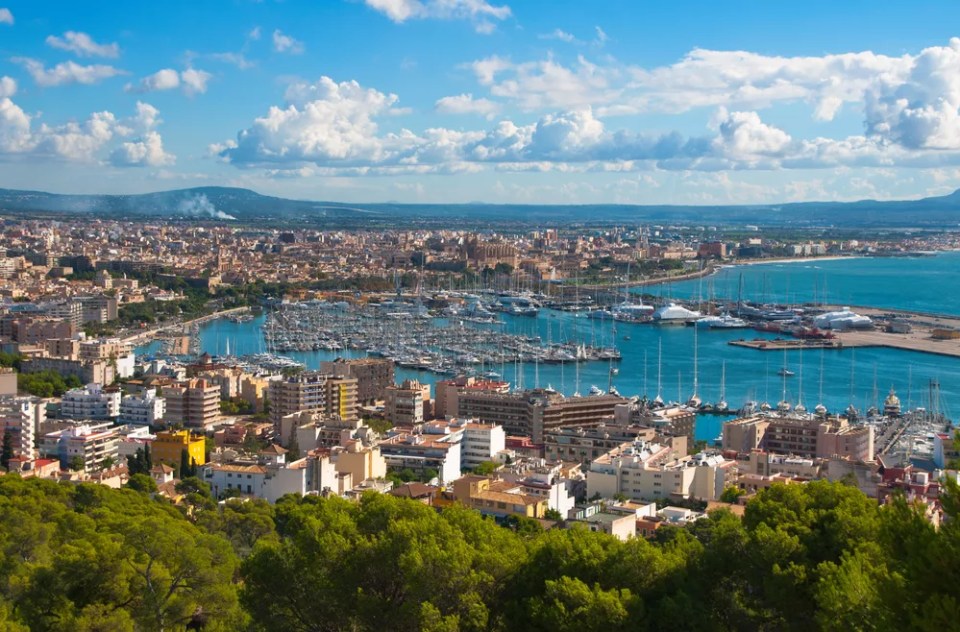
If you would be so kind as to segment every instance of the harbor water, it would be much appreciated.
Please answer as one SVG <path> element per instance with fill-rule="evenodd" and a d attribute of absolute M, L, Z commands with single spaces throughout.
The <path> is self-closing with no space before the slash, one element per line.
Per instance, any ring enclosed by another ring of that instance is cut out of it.
<path fill-rule="evenodd" d="M 907 407 L 928 406 L 928 382 L 938 380 L 942 409 L 949 415 L 960 410 L 960 359 L 885 348 L 869 348 L 781 353 L 729 346 L 729 340 L 776 336 L 747 329 L 712 330 L 595 320 L 572 313 L 543 309 L 537 317 L 501 315 L 502 325 L 463 324 L 467 327 L 488 327 L 556 342 L 569 340 L 598 345 L 617 344 L 623 360 L 557 364 L 478 366 L 478 371 L 495 372 L 514 385 L 552 387 L 568 395 L 588 393 L 592 385 L 605 392 L 611 384 L 624 396 L 661 394 L 666 401 L 685 401 L 694 393 L 694 355 L 697 359 L 697 393 L 705 403 L 719 401 L 723 375 L 726 400 L 733 410 L 750 400 L 775 404 L 784 397 L 794 405 L 801 400 L 809 409 L 821 402 L 832 411 L 844 410 L 851 402 L 862 410 L 880 404 L 892 386 Z M 872 258 L 796 263 L 755 265 L 724 269 L 708 279 L 678 283 L 663 291 L 687 300 L 712 284 L 714 297 L 736 296 L 742 272 L 745 298 L 775 300 L 793 303 L 819 300 L 823 286 L 827 302 L 960 314 L 960 281 L 949 271 L 960 263 L 960 253 L 946 253 L 938 256 L 903 259 Z M 259 316 L 245 323 L 222 319 L 203 324 L 200 331 L 202 349 L 214 355 L 226 353 L 240 355 L 265 352 L 261 329 L 266 316 Z M 365 355 L 355 351 L 311 351 L 284 353 L 314 369 L 324 360 Z M 699 416 L 696 438 L 710 440 L 719 434 L 723 416 Z M 430 372 L 397 368 L 397 379 L 414 378 L 431 384 L 444 378 Z M 777 374 L 784 364 L 795 374 L 787 379 Z M 138 349 L 139 354 L 158 351 L 157 343 Z"/>

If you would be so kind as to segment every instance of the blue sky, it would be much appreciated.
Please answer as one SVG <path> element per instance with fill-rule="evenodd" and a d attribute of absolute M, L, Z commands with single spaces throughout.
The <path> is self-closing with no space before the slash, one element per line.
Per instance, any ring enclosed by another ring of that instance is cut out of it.
<path fill-rule="evenodd" d="M 960 33 L 951 2 L 884 3 L 850 2 L 608 2 L 457 0 L 239 0 L 151 3 L 0 1 L 0 186 L 64 192 L 132 193 L 200 185 L 240 186 L 287 197 L 347 201 L 697 204 L 776 202 L 821 199 L 906 198 L 947 193 L 960 186 Z"/>

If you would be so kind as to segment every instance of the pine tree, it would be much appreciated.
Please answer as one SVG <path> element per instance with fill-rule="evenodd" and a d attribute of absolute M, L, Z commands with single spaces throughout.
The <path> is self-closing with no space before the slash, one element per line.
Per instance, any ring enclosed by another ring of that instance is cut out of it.
<path fill-rule="evenodd" d="M 14 457 L 13 444 L 13 437 L 10 430 L 6 429 L 3 435 L 2 444 L 2 453 L 0 453 L 0 464 L 5 469 L 9 469 L 9 462 Z"/>
<path fill-rule="evenodd" d="M 182 479 L 187 478 L 191 475 L 190 470 L 190 459 L 189 454 L 187 449 L 183 449 L 181 452 L 181 457 L 179 473 L 179 477 L 182 481 Z"/>
<path fill-rule="evenodd" d="M 126 456 L 129 476 L 132 476 L 136 474 L 141 474 L 148 473 L 149 470 L 145 470 L 145 462 L 144 449 L 138 447 L 134 455 L 130 455 Z"/>
<path fill-rule="evenodd" d="M 300 459 L 300 450 L 298 442 L 296 428 L 293 428 L 288 446 L 288 450 L 287 459 L 290 461 L 295 461 Z"/>
<path fill-rule="evenodd" d="M 144 473 L 149 473 L 153 466 L 152 461 L 151 449 L 149 445 L 144 445 Z"/>

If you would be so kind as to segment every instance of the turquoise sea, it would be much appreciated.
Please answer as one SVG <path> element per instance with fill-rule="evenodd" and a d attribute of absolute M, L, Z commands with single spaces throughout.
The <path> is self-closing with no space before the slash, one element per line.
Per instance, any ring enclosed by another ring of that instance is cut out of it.
<path fill-rule="evenodd" d="M 960 412 L 960 359 L 889 349 L 791 352 L 787 355 L 733 347 L 726 343 L 737 338 L 773 337 L 751 330 L 701 330 L 696 334 L 699 362 L 699 396 L 708 403 L 719 399 L 722 370 L 725 364 L 726 399 L 733 408 L 749 400 L 779 402 L 785 389 L 788 400 L 812 407 L 821 401 L 832 410 L 841 410 L 852 402 L 863 410 L 875 403 L 874 392 L 881 402 L 892 385 L 906 406 L 927 405 L 928 381 L 938 379 L 945 412 Z M 938 256 L 904 259 L 872 258 L 798 263 L 753 265 L 726 269 L 702 281 L 681 282 L 664 289 L 664 294 L 687 299 L 712 286 L 715 296 L 735 296 L 743 273 L 745 298 L 762 298 L 793 302 L 811 301 L 823 291 L 829 302 L 960 314 L 960 281 L 954 272 L 960 262 L 960 253 L 946 253 Z M 660 386 L 664 400 L 688 399 L 694 388 L 694 328 L 602 322 L 544 309 L 537 318 L 504 316 L 507 330 L 557 340 L 575 339 L 603 345 L 615 340 L 624 359 L 612 365 L 618 372 L 611 381 L 622 395 L 658 394 L 658 346 L 662 346 Z M 242 354 L 264 351 L 260 331 L 264 316 L 243 324 L 219 319 L 201 328 L 202 348 L 212 354 L 225 353 L 229 341 L 231 354 Z M 524 365 L 521 370 L 524 386 L 551 386 L 569 395 L 577 390 L 577 371 L 574 365 Z M 592 362 L 579 365 L 579 391 L 585 395 L 593 384 L 605 391 L 611 378 L 608 362 Z M 696 437 L 709 440 L 719 434 L 722 417 L 700 416 Z M 338 355 L 357 356 L 350 353 L 308 352 L 288 354 L 312 368 Z M 415 377 L 430 384 L 440 378 L 430 373 L 398 369 L 398 378 Z M 515 384 L 519 376 L 511 364 L 502 369 L 503 378 Z M 797 375 L 785 380 L 776 374 L 785 361 Z M 156 344 L 140 349 L 141 354 L 156 350 Z M 485 368 L 502 372 L 499 366 Z"/>

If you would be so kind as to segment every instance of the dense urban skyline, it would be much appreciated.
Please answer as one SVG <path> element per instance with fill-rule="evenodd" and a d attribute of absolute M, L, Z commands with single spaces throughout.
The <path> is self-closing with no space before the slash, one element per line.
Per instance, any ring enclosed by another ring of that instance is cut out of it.
<path fill-rule="evenodd" d="M 68 192 L 129 193 L 207 184 L 244 186 L 290 197 L 352 201 L 494 202 L 747 203 L 804 200 L 917 197 L 945 193 L 960 186 L 960 63 L 960 40 L 938 16 L 948 5 L 925 1 L 904 15 L 897 6 L 808 4 L 795 9 L 754 4 L 734 12 L 709 3 L 668 8 L 618 2 L 606 4 L 489 2 L 485 0 L 388 0 L 264 3 L 240 1 L 200 4 L 177 2 L 118 11 L 112 6 L 8 1 L 0 11 L 0 154 L 4 163 L 0 186 Z"/>

